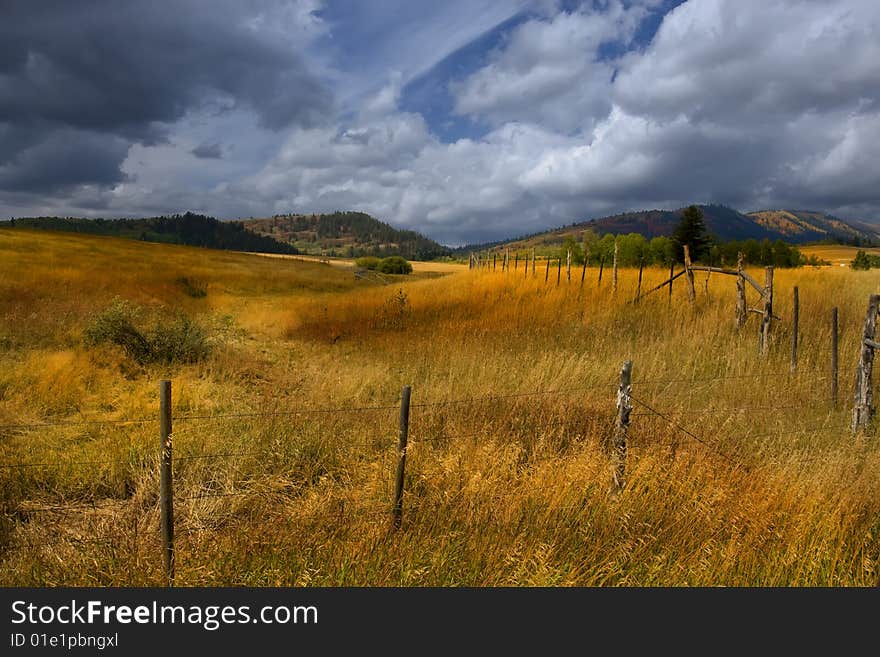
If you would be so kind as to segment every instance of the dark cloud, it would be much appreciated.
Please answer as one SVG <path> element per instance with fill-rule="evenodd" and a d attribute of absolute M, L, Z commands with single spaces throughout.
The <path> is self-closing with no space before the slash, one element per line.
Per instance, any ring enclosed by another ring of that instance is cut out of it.
<path fill-rule="evenodd" d="M 221 144 L 217 143 L 202 143 L 191 150 L 191 153 L 196 157 L 202 159 L 222 159 L 223 155 L 223 150 Z"/>
<path fill-rule="evenodd" d="M 252 108 L 262 126 L 275 130 L 291 125 L 315 125 L 325 119 L 333 102 L 328 90 L 310 73 L 291 45 L 248 26 L 262 3 L 210 2 L 197 0 L 136 3 L 96 0 L 69 2 L 65 0 L 14 0 L 4 2 L 0 33 L 0 124 L 8 131 L 25 133 L 25 138 L 7 137 L 0 160 L 5 168 L 0 183 L 4 190 L 15 184 L 41 185 L 39 174 L 45 172 L 44 185 L 49 189 L 64 176 L 39 155 L 59 144 L 64 154 L 78 145 L 86 147 L 81 159 L 100 157 L 100 162 L 84 162 L 66 177 L 105 185 L 120 180 L 120 142 L 154 144 L 165 139 L 167 127 L 191 111 L 213 106 Z"/>

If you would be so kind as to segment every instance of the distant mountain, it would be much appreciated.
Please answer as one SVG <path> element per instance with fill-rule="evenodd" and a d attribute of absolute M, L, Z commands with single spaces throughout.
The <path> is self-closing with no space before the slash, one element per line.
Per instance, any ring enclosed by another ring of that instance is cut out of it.
<path fill-rule="evenodd" d="M 297 250 L 290 245 L 245 229 L 241 221 L 221 221 L 208 216 L 187 212 L 182 214 L 139 219 L 91 219 L 67 217 L 29 217 L 0 222 L 2 228 L 25 228 L 106 235 L 139 240 L 230 250 L 287 254 L 297 254 Z"/>
<path fill-rule="evenodd" d="M 315 214 L 303 215 L 295 214 L 277 215 L 270 218 L 250 219 L 243 222 L 247 230 L 290 244 L 303 253 L 347 257 L 400 255 L 408 259 L 427 260 L 452 254 L 450 249 L 414 231 L 397 229 L 363 212 L 337 212 L 330 214 Z"/>
<path fill-rule="evenodd" d="M 761 226 L 782 235 L 782 239 L 799 243 L 822 241 L 833 241 L 856 245 L 872 245 L 880 239 L 878 228 L 857 222 L 847 222 L 836 217 L 819 212 L 799 210 L 765 210 L 747 214 Z"/>
<path fill-rule="evenodd" d="M 770 210 L 744 214 L 724 205 L 699 205 L 703 211 L 707 231 L 721 241 L 756 239 L 782 240 L 793 245 L 821 241 L 866 246 L 880 243 L 880 229 L 857 222 L 849 222 L 818 212 L 782 210 Z M 677 210 L 648 210 L 624 213 L 590 220 L 509 240 L 460 247 L 457 252 L 486 249 L 504 245 L 514 248 L 525 248 L 560 245 L 569 234 L 580 240 L 583 231 L 591 229 L 600 235 L 638 233 L 647 238 L 672 235 L 681 217 L 682 208 Z"/>

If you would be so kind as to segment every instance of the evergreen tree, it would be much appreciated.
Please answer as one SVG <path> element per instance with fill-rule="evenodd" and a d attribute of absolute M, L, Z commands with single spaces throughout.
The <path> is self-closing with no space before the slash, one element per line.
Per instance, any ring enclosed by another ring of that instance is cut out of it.
<path fill-rule="evenodd" d="M 686 244 L 689 248 L 691 259 L 695 261 L 704 256 L 708 251 L 711 242 L 707 233 L 702 211 L 697 205 L 691 205 L 682 211 L 681 219 L 673 235 L 676 248 L 677 259 L 682 262 L 684 258 L 683 253 L 683 248 Z"/>

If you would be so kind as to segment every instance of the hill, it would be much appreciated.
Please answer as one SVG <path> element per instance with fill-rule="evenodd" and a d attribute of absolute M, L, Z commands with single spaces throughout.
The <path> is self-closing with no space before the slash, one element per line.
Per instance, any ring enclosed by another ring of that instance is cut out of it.
<path fill-rule="evenodd" d="M 831 215 L 813 211 L 795 210 L 765 210 L 747 214 L 760 225 L 783 236 L 783 240 L 801 243 L 823 241 L 827 242 L 831 241 L 856 246 L 875 244 L 880 236 L 876 228 L 857 222 L 847 222 Z"/>
<path fill-rule="evenodd" d="M 280 242 L 268 236 L 255 233 L 246 229 L 241 221 L 221 221 L 209 216 L 187 212 L 183 214 L 137 219 L 92 219 L 68 217 L 28 217 L 0 222 L 0 228 L 25 228 L 112 236 L 151 242 L 167 243 L 237 251 L 297 254 L 297 250 L 288 244 Z"/>
<path fill-rule="evenodd" d="M 276 215 L 270 218 L 250 219 L 243 222 L 247 230 L 291 245 L 301 252 L 309 254 L 351 257 L 400 255 L 408 259 L 427 260 L 452 254 L 450 249 L 414 231 L 398 229 L 363 212 L 335 212 L 331 214 L 318 214 L 302 215 L 298 214 Z"/>
<path fill-rule="evenodd" d="M 708 232 L 721 241 L 754 239 L 760 241 L 766 239 L 773 241 L 780 239 L 791 244 L 802 244 L 820 241 L 853 245 L 871 245 L 880 243 L 880 233 L 877 228 L 856 222 L 846 222 L 838 218 L 818 212 L 805 211 L 771 210 L 744 214 L 724 205 L 701 205 Z M 509 240 L 462 247 L 459 251 L 464 252 L 503 246 L 514 248 L 525 248 L 560 245 L 569 234 L 579 240 L 584 230 L 594 230 L 598 235 L 639 233 L 648 239 L 663 236 L 671 236 L 680 219 L 683 208 L 675 210 L 648 210 L 623 213 L 590 220 Z"/>

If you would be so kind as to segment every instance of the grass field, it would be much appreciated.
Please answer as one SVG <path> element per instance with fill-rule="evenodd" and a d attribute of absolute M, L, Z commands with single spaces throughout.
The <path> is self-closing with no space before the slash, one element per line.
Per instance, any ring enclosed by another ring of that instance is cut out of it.
<path fill-rule="evenodd" d="M 849 267 L 851 261 L 855 258 L 856 254 L 859 250 L 863 250 L 872 255 L 880 255 L 880 248 L 867 248 L 838 245 L 816 245 L 814 246 L 805 246 L 799 247 L 800 251 L 807 257 L 814 255 L 823 260 L 830 262 L 834 266 L 844 266 Z"/>
<path fill-rule="evenodd" d="M 621 270 L 618 293 L 611 293 L 611 272 L 588 270 L 585 286 L 551 277 L 466 271 L 381 286 L 357 281 L 349 270 L 315 263 L 66 234 L 0 231 L 0 577 L 2 585 L 158 585 L 163 581 L 158 524 L 158 380 L 173 379 L 177 577 L 178 585 L 369 585 L 442 586 L 697 585 L 862 586 L 876 583 L 880 548 L 880 451 L 875 438 L 850 435 L 848 406 L 867 296 L 877 290 L 878 274 L 840 268 L 777 270 L 774 343 L 767 360 L 757 357 L 757 316 L 738 334 L 733 327 L 734 283 L 723 276 L 697 274 L 697 302 L 688 305 L 683 284 L 631 305 L 638 272 Z M 118 345 L 87 345 L 84 337 L 100 312 L 121 298 L 137 309 L 142 326 L 160 325 L 183 313 L 205 329 L 211 352 L 195 363 L 137 362 Z M 617 371 L 627 358 L 634 360 L 634 399 L 625 490 L 610 496 L 611 464 L 606 448 L 614 422 Z M 390 522 L 399 393 L 405 383 L 414 386 L 402 528 L 393 531 Z M 830 306 L 841 308 L 841 405 L 829 402 Z M 797 374 L 789 374 L 791 289 L 800 287 L 801 355 Z M 642 289 L 658 284 L 667 273 L 648 268 Z M 98 420 L 144 420 L 137 423 L 83 423 Z"/>

